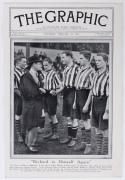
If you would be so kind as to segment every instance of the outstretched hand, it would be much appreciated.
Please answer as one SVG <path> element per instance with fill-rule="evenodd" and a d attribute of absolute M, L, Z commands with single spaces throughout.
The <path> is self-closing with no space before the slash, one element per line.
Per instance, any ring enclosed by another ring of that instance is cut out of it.
<path fill-rule="evenodd" d="M 58 95 L 57 94 L 55 90 L 51 90 L 50 93 L 51 94 L 54 96 Z"/>
<path fill-rule="evenodd" d="M 45 94 L 46 92 L 47 91 L 42 88 L 39 88 L 39 89 L 41 93 L 41 94 Z"/>

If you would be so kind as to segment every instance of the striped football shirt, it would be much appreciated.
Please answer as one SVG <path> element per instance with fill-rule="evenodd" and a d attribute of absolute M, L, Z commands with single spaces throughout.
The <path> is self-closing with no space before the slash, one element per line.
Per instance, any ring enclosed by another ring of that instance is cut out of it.
<path fill-rule="evenodd" d="M 70 67 L 66 67 L 63 72 L 63 86 L 66 87 L 70 88 L 75 87 L 75 80 L 77 75 L 78 69 L 78 65 L 74 64 Z"/>
<path fill-rule="evenodd" d="M 25 73 L 18 67 L 15 67 L 14 70 L 14 88 L 15 88 L 19 89 L 20 81 L 21 76 Z"/>
<path fill-rule="evenodd" d="M 88 67 L 84 69 L 82 68 L 79 69 L 76 79 L 75 84 L 76 89 L 92 89 L 93 81 L 93 77 L 95 73 L 93 68 L 92 67 Z"/>
<path fill-rule="evenodd" d="M 44 72 L 44 89 L 47 90 L 55 90 L 60 88 L 61 84 L 61 82 L 58 74 L 52 69 L 50 71 L 46 72 Z"/>
<path fill-rule="evenodd" d="M 93 81 L 93 89 L 92 89 L 94 97 L 95 96 L 101 96 L 105 95 L 108 96 L 109 94 L 109 73 L 106 71 L 100 75 L 99 76 L 98 71 L 95 75 Z"/>

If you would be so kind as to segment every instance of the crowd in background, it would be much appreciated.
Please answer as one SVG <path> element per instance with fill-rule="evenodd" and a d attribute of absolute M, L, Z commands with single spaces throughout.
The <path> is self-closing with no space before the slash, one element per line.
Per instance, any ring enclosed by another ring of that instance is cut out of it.
<path fill-rule="evenodd" d="M 103 52 L 107 53 L 108 55 L 109 53 L 109 47 L 108 43 L 42 43 L 38 46 L 41 48 L 51 49 L 64 50 L 79 51 L 88 50 L 94 53 Z M 31 45 L 33 48 L 33 43 Z"/>
<path fill-rule="evenodd" d="M 64 69 L 64 66 L 61 62 L 61 58 L 59 53 L 58 53 L 53 63 L 53 67 L 59 75 L 62 80 L 62 73 Z M 39 54 L 37 51 L 34 51 L 33 57 L 34 56 L 35 56 L 43 59 L 47 57 L 47 54 L 46 53 L 41 51 Z M 22 49 L 18 49 L 17 53 L 15 50 L 14 53 L 14 58 L 16 58 L 18 56 L 24 56 L 24 53 Z M 91 60 L 91 65 L 96 71 L 95 57 L 93 56 Z M 76 59 L 74 57 L 74 63 L 79 65 Z M 103 46 L 97 46 L 100 50 L 102 48 L 100 47 L 104 48 Z M 77 45 L 77 46 L 79 50 L 81 46 L 78 44 Z M 50 46 L 47 47 L 50 48 L 50 47 L 53 48 Z M 48 43 L 46 44 L 50 44 L 52 43 Z M 76 44 L 75 42 L 74 45 Z M 90 47 L 89 49 L 91 49 Z M 68 46 L 69 48 L 69 45 Z M 59 46 L 58 47 L 59 49 Z M 64 48 L 65 50 L 65 47 Z"/>

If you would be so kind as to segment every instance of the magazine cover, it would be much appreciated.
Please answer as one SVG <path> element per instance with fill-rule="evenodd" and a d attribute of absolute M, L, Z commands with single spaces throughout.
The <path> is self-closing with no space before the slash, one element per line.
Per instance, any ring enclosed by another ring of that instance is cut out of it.
<path fill-rule="evenodd" d="M 35 177 L 44 178 L 57 178 L 61 177 L 68 178 L 75 178 L 118 177 L 122 177 L 122 154 L 123 150 L 122 141 L 122 130 L 123 126 L 122 117 L 122 103 L 123 93 L 122 86 L 123 48 L 122 44 L 123 34 L 123 22 L 122 3 L 92 3 L 4 3 L 4 9 L 3 38 L 4 53 L 4 81 L 4 108 L 6 111 L 4 114 L 5 141 L 5 173 L 7 178 L 31 178 Z"/>

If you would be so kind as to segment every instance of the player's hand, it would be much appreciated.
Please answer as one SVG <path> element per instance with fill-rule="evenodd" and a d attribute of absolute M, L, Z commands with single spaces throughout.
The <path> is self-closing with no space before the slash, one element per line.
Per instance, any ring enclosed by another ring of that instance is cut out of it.
<path fill-rule="evenodd" d="M 15 94 L 19 96 L 20 98 L 21 96 L 21 94 L 19 90 L 17 89 L 13 92 L 15 92 Z"/>
<path fill-rule="evenodd" d="M 76 103 L 73 103 L 73 109 L 76 109 Z"/>
<path fill-rule="evenodd" d="M 54 96 L 58 95 L 57 94 L 55 90 L 51 90 L 50 93 L 51 94 Z"/>
<path fill-rule="evenodd" d="M 41 94 L 45 94 L 46 92 L 47 91 L 42 88 L 39 88 L 39 89 L 41 93 Z"/>
<path fill-rule="evenodd" d="M 89 114 L 91 117 L 92 115 L 92 109 Z"/>
<path fill-rule="evenodd" d="M 103 116 L 103 120 L 105 120 L 109 119 L 109 111 L 107 110 L 105 110 L 105 112 Z"/>
<path fill-rule="evenodd" d="M 60 104 L 60 100 L 61 99 L 57 98 L 57 106 L 61 105 Z"/>
<path fill-rule="evenodd" d="M 87 113 L 89 108 L 89 106 L 87 105 L 85 105 L 82 110 L 83 113 Z"/>

